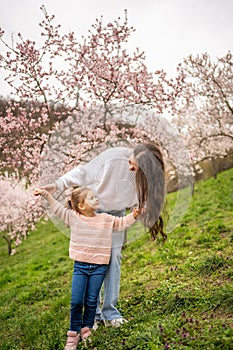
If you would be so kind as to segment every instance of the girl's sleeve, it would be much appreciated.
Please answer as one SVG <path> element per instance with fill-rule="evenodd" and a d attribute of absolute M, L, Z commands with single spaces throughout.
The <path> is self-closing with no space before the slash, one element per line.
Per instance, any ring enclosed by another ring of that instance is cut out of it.
<path fill-rule="evenodd" d="M 136 220 L 133 215 L 133 212 L 125 216 L 121 217 L 114 217 L 114 221 L 113 228 L 114 231 L 121 231 L 133 225 L 136 221 Z"/>
<path fill-rule="evenodd" d="M 70 226 L 70 222 L 73 211 L 70 209 L 64 207 L 64 205 L 56 201 L 55 203 L 50 206 L 50 210 L 59 218 L 67 225 Z"/>

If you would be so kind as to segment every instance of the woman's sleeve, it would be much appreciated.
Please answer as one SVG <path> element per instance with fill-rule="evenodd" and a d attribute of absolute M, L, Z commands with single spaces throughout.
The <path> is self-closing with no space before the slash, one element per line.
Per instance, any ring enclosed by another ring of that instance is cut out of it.
<path fill-rule="evenodd" d="M 114 221 L 113 228 L 114 231 L 121 231 L 133 225 L 136 221 L 136 220 L 133 215 L 133 212 L 125 216 L 121 217 L 114 217 Z"/>
<path fill-rule="evenodd" d="M 68 172 L 55 181 L 57 185 L 59 191 L 63 192 L 66 189 L 72 186 L 88 186 L 93 184 L 96 183 L 97 179 L 97 174 L 99 173 L 100 169 L 104 167 L 104 166 L 106 159 L 103 152 L 98 156 L 94 158 L 86 164 L 78 166 Z"/>
<path fill-rule="evenodd" d="M 71 170 L 59 178 L 56 182 L 59 191 L 63 192 L 66 189 L 72 186 L 87 186 L 87 187 L 92 185 L 97 184 L 101 181 L 103 174 L 106 169 L 106 164 L 109 164 L 109 160 L 114 160 L 118 158 L 122 159 L 123 158 L 127 159 L 132 150 L 122 147 L 114 147 L 104 151 L 90 161 L 85 164 L 80 165 Z"/>
<path fill-rule="evenodd" d="M 82 184 L 80 182 L 80 178 L 81 166 L 78 166 L 68 172 L 64 175 L 59 178 L 59 179 L 55 181 L 57 185 L 58 190 L 61 192 L 62 192 L 66 189 L 73 186 L 82 186 Z"/>

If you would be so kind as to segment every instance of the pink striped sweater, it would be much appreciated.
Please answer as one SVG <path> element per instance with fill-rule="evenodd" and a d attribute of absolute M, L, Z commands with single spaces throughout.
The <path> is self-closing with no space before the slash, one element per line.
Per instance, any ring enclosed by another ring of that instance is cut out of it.
<path fill-rule="evenodd" d="M 136 221 L 131 213 L 123 217 L 117 217 L 104 213 L 97 214 L 93 217 L 86 217 L 70 209 L 65 208 L 63 205 L 56 201 L 51 207 L 52 212 L 69 226 L 71 230 L 70 238 L 69 255 L 70 258 L 77 261 L 98 264 L 108 264 L 110 259 L 112 240 L 112 231 L 121 231 L 130 226 Z"/>

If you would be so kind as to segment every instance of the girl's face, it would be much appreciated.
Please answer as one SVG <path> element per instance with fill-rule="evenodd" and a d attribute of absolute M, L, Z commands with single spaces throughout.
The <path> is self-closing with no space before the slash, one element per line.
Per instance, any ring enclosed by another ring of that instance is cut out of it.
<path fill-rule="evenodd" d="M 99 209 L 99 202 L 98 198 L 94 195 L 93 191 L 89 190 L 86 196 L 85 201 L 85 206 L 86 206 L 94 210 Z"/>
<path fill-rule="evenodd" d="M 128 163 L 129 161 L 129 170 L 132 171 L 137 171 L 138 169 L 138 163 L 137 165 L 136 161 L 134 157 L 134 154 L 132 153 L 129 158 Z"/>

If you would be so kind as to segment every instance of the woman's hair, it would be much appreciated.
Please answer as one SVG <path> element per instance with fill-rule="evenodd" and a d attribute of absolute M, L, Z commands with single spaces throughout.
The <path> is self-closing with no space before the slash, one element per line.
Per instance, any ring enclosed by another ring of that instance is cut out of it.
<path fill-rule="evenodd" d="M 72 192 L 71 194 L 71 198 L 67 201 L 68 205 L 68 207 L 78 212 L 80 212 L 78 206 L 79 204 L 83 204 L 85 201 L 87 194 L 89 191 L 90 190 L 86 187 L 74 187 Z"/>
<path fill-rule="evenodd" d="M 148 227 L 152 239 L 155 240 L 160 232 L 164 242 L 167 237 L 163 230 L 163 220 L 160 214 L 163 209 L 165 198 L 165 168 L 162 154 L 158 146 L 154 143 L 150 142 L 145 144 L 139 144 L 134 148 L 133 153 L 136 162 L 138 166 L 138 170 L 136 172 L 136 187 L 140 209 L 144 208 L 145 212 L 141 216 L 141 220 L 146 227 Z"/>

